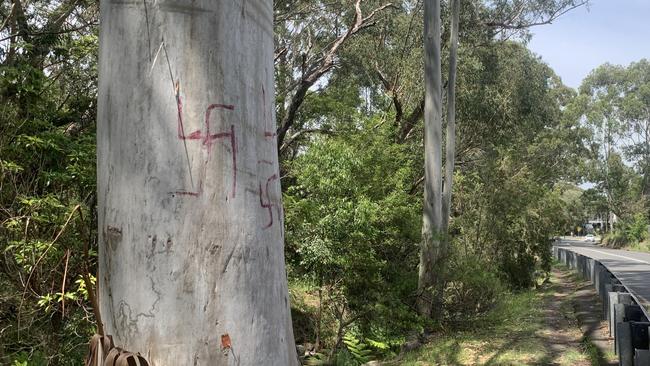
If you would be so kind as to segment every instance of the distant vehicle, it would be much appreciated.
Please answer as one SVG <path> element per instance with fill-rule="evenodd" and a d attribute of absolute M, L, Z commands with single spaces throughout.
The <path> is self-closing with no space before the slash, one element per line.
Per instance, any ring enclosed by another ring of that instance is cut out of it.
<path fill-rule="evenodd" d="M 587 234 L 585 237 L 585 241 L 590 242 L 595 242 L 595 238 L 593 234 Z"/>

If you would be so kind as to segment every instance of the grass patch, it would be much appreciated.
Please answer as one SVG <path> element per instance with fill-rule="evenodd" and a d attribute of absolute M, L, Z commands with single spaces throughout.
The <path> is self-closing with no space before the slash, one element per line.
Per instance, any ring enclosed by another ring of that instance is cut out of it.
<path fill-rule="evenodd" d="M 589 360 L 592 365 L 601 365 L 611 363 L 613 362 L 616 363 L 618 362 L 618 358 L 613 351 L 608 351 L 604 353 L 593 343 L 589 337 L 584 337 L 582 341 L 582 346 L 586 355 L 587 355 Z"/>
<path fill-rule="evenodd" d="M 491 311 L 485 316 L 463 326 L 464 330 L 451 333 L 442 333 L 418 350 L 406 355 L 399 364 L 407 366 L 448 365 L 525 365 L 539 363 L 546 357 L 545 345 L 541 339 L 535 337 L 535 333 L 543 328 L 543 314 L 544 296 L 549 290 L 539 291 L 530 290 L 522 292 L 505 295 L 502 301 Z"/>
<path fill-rule="evenodd" d="M 569 321 L 574 317 L 570 294 L 558 295 L 559 287 L 553 283 L 561 279 L 553 276 L 550 283 L 534 290 L 505 294 L 497 306 L 484 316 L 462 325 L 454 326 L 454 331 L 441 332 L 419 349 L 405 355 L 397 364 L 407 366 L 460 365 L 544 365 L 548 364 L 561 365 L 599 365 L 599 360 L 603 360 L 607 355 L 597 354 L 598 350 L 588 339 L 580 343 L 580 332 L 575 321 Z M 549 317 L 547 311 L 557 311 L 567 320 L 567 331 L 575 336 L 574 343 L 558 344 L 555 335 L 555 329 L 547 324 Z M 563 281 L 580 281 L 577 277 L 565 276 Z M 549 310 L 549 304 L 555 304 L 555 310 Z"/>
<path fill-rule="evenodd" d="M 630 245 L 624 248 L 625 249 L 633 251 L 642 252 L 650 252 L 650 241 L 646 240 L 644 241 L 631 243 Z"/>

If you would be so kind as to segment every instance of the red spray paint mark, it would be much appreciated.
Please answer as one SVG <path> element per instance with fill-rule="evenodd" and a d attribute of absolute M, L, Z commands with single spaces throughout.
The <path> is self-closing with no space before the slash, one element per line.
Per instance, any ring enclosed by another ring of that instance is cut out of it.
<path fill-rule="evenodd" d="M 210 117 L 212 110 L 217 109 L 234 110 L 234 105 L 218 104 L 210 104 L 206 110 L 205 117 L 205 125 L 206 133 L 203 140 L 203 145 L 207 147 L 209 157 L 211 154 L 211 148 L 215 140 L 222 138 L 229 138 L 231 147 L 232 163 L 232 175 L 233 175 L 231 196 L 233 199 L 236 195 L 237 179 L 237 148 L 235 130 L 234 125 L 231 125 L 230 132 L 224 132 L 212 134 L 210 132 Z"/>
<path fill-rule="evenodd" d="M 206 132 L 204 136 L 203 145 L 207 147 L 209 153 L 211 153 L 211 147 L 216 139 L 225 137 L 229 137 L 231 135 L 228 133 L 224 133 L 210 134 L 210 117 L 212 110 L 217 109 L 234 110 L 234 106 L 232 105 L 216 104 L 212 104 L 207 107 L 205 114 L 205 130 Z"/>
<path fill-rule="evenodd" d="M 178 138 L 182 140 L 202 140 L 202 145 L 208 149 L 208 161 L 211 157 L 212 146 L 217 139 L 228 138 L 231 147 L 233 179 L 231 197 L 234 198 L 236 194 L 237 176 L 237 150 L 235 130 L 234 125 L 229 126 L 231 131 L 211 134 L 210 131 L 210 116 L 213 109 L 234 110 L 234 105 L 222 104 L 211 104 L 206 108 L 204 125 L 205 127 L 205 133 L 201 130 L 195 131 L 186 136 L 182 116 L 182 102 L 177 83 L 176 96 L 178 117 Z M 199 186 L 197 191 L 191 191 L 181 190 L 174 192 L 175 194 L 189 196 L 197 197 L 201 195 L 203 191 L 203 176 L 206 174 L 202 171 L 202 176 L 199 180 L 198 184 Z"/>
<path fill-rule="evenodd" d="M 278 206 L 271 202 L 269 195 L 269 185 L 272 181 L 277 180 L 278 176 L 274 174 L 267 179 L 264 192 L 263 193 L 261 181 L 259 184 L 259 192 L 260 206 L 267 209 L 269 214 L 269 223 L 262 228 L 267 229 L 273 225 L 273 208 Z M 264 201 L 264 195 L 266 195 L 267 202 Z"/>

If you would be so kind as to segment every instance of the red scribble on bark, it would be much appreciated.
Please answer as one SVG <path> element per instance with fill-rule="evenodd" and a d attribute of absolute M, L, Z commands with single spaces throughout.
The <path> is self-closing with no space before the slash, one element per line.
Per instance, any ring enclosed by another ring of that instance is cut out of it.
<path fill-rule="evenodd" d="M 234 198 L 236 194 L 237 178 L 237 150 L 235 130 L 234 125 L 230 125 L 230 132 L 210 133 L 210 116 L 213 109 L 234 110 L 234 105 L 224 104 L 211 104 L 206 108 L 204 124 L 205 132 L 201 130 L 195 131 L 186 136 L 182 116 L 182 102 L 177 85 L 176 100 L 177 104 L 178 134 L 178 138 L 182 140 L 202 140 L 202 145 L 208 149 L 208 161 L 211 157 L 212 146 L 217 139 L 228 138 L 230 144 L 232 159 L 232 165 L 233 177 L 231 197 Z M 203 176 L 206 174 L 201 174 L 202 176 L 199 180 L 199 189 L 196 191 L 188 191 L 182 190 L 174 192 L 176 194 L 197 197 L 203 193 Z"/>
<path fill-rule="evenodd" d="M 212 104 L 207 107 L 205 114 L 205 133 L 203 143 L 203 145 L 207 147 L 209 154 L 211 151 L 211 147 L 216 139 L 225 137 L 229 137 L 231 135 L 228 133 L 224 133 L 210 134 L 210 116 L 213 109 L 219 109 L 234 110 L 234 105 L 216 104 Z"/>
<path fill-rule="evenodd" d="M 269 195 L 269 184 L 273 181 L 278 179 L 277 173 L 273 175 L 267 179 L 264 192 L 263 193 L 261 181 L 259 184 L 259 192 L 260 206 L 267 209 L 269 214 L 269 223 L 262 228 L 267 229 L 273 225 L 273 209 L 276 205 L 271 202 Z M 267 202 L 264 201 L 264 194 Z"/>

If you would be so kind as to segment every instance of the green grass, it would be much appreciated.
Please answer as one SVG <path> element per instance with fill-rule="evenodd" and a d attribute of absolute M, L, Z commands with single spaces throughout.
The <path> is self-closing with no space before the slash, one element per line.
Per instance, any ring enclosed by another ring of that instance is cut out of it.
<path fill-rule="evenodd" d="M 596 345 L 592 343 L 589 337 L 584 337 L 582 341 L 582 346 L 590 361 L 592 365 L 600 365 L 608 363 L 614 363 L 618 362 L 618 357 L 613 351 L 609 350 L 603 353 Z"/>
<path fill-rule="evenodd" d="M 543 296 L 545 292 L 538 292 L 531 290 L 515 294 L 504 296 L 504 300 L 484 317 L 477 320 L 469 329 L 469 324 L 465 325 L 465 330 L 453 333 L 443 334 L 418 350 L 405 356 L 400 364 L 405 366 L 448 365 L 471 365 L 475 364 L 496 365 L 523 365 L 537 363 L 543 359 L 546 353 L 544 343 L 533 335 L 543 327 Z"/>
<path fill-rule="evenodd" d="M 591 364 L 599 364 L 592 361 L 591 354 L 593 345 L 588 340 L 576 347 L 568 347 L 561 353 L 549 349 L 549 341 L 553 342 L 553 330 L 546 327 L 545 320 L 545 300 L 554 294 L 553 285 L 539 289 L 504 295 L 502 302 L 485 316 L 470 324 L 466 324 L 461 331 L 442 333 L 421 348 L 406 355 L 397 364 L 407 366 L 464 365 L 541 365 L 553 363 L 562 365 Z M 568 296 L 561 305 L 561 311 L 572 313 Z"/>
<path fill-rule="evenodd" d="M 628 250 L 642 252 L 650 252 L 650 241 L 646 240 L 647 241 L 637 242 L 632 243 L 628 246 L 623 248 Z"/>

